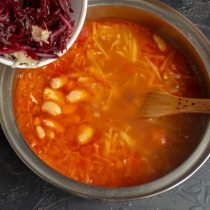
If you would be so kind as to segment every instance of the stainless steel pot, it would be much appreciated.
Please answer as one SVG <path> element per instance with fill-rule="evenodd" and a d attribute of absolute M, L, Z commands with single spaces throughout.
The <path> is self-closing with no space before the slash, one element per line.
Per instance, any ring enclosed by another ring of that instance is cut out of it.
<path fill-rule="evenodd" d="M 8 140 L 14 150 L 24 163 L 39 176 L 50 183 L 69 192 L 86 198 L 106 200 L 124 200 L 141 198 L 151 196 L 170 189 L 181 183 L 191 176 L 206 161 L 209 156 L 210 150 L 210 121 L 209 116 L 205 115 L 199 117 L 197 128 L 198 128 L 200 142 L 189 158 L 179 167 L 167 175 L 153 182 L 139 186 L 124 188 L 117 188 L 111 189 L 109 188 L 95 187 L 80 183 L 63 176 L 52 169 L 45 164 L 32 152 L 23 139 L 17 127 L 13 110 L 13 96 L 15 89 L 18 72 L 11 69 L 5 66 L 0 66 L 0 107 L 1 125 Z M 180 45 L 189 56 L 197 72 L 204 85 L 204 90 L 207 97 L 210 96 L 210 46 L 207 40 L 202 34 L 194 25 L 181 15 L 171 8 L 158 1 L 152 0 L 89 0 L 88 19 L 96 18 L 111 17 L 128 19 L 133 21 L 147 24 L 152 26 L 166 37 L 171 39 Z"/>

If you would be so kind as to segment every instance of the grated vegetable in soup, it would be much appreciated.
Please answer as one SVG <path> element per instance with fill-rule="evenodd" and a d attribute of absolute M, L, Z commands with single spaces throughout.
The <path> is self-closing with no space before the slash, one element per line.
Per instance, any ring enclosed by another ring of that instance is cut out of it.
<path fill-rule="evenodd" d="M 69 51 L 54 63 L 36 70 L 25 70 L 20 73 L 15 95 L 14 107 L 18 126 L 25 140 L 34 152 L 47 164 L 60 173 L 77 181 L 97 186 L 114 187 L 122 187 L 138 185 L 152 181 L 170 172 L 183 162 L 193 150 L 198 142 L 192 139 L 193 135 L 191 124 L 195 124 L 195 120 L 192 115 L 183 115 L 161 118 L 140 119 L 136 118 L 137 109 L 145 98 L 140 92 L 159 91 L 176 95 L 190 97 L 201 97 L 202 93 L 200 85 L 186 58 L 179 50 L 153 30 L 146 26 L 140 25 L 123 20 L 104 19 L 96 21 L 87 21 L 77 41 Z"/>

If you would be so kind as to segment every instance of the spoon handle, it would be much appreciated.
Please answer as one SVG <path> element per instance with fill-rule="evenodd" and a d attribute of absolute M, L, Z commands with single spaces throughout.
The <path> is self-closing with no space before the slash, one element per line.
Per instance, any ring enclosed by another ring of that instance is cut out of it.
<path fill-rule="evenodd" d="M 187 112 L 194 113 L 210 113 L 210 99 L 199 99 L 183 98 L 178 97 L 177 100 L 177 104 L 176 108 L 178 112 L 187 113 Z"/>

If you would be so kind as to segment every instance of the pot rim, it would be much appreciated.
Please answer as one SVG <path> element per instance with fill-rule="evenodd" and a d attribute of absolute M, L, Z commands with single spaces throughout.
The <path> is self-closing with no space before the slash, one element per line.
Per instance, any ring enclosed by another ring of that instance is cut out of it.
<path fill-rule="evenodd" d="M 188 159 L 180 166 L 172 172 L 157 180 L 146 184 L 132 187 L 120 188 L 108 188 L 92 186 L 75 181 L 60 174 L 48 166 L 37 157 L 29 147 L 22 137 L 14 120 L 14 115 L 13 110 L 8 110 L 9 104 L 13 104 L 13 97 L 11 89 L 15 75 L 13 71 L 9 70 L 7 66 L 2 66 L 2 70 L 0 73 L 0 108 L 1 124 L 4 132 L 9 142 L 14 150 L 23 162 L 34 172 L 43 179 L 56 186 L 76 195 L 87 198 L 106 200 L 110 201 L 115 200 L 121 201 L 149 197 L 160 193 L 170 189 L 178 185 L 186 180 L 200 168 L 209 157 L 210 141 L 209 137 L 210 135 L 210 122 L 208 121 L 207 129 L 203 137 L 203 139 Z M 158 16 L 167 20 L 179 29 L 181 24 L 185 24 L 187 29 L 185 32 L 189 36 L 192 43 L 198 50 L 204 62 L 205 66 L 210 66 L 210 61 L 208 61 L 208 57 L 210 54 L 210 50 L 208 47 L 208 41 L 205 37 L 191 22 L 181 15 L 175 10 L 160 2 L 155 0 L 106 0 L 106 2 L 99 0 L 89 0 L 89 7 L 106 6 L 122 6 L 133 7 L 139 9 L 143 8 L 147 11 L 158 14 Z M 175 20 L 174 15 L 176 15 L 178 19 Z M 207 75 L 210 76 L 210 68 Z M 6 114 L 5 109 L 8 113 Z M 6 83 L 7 89 L 5 86 Z"/>

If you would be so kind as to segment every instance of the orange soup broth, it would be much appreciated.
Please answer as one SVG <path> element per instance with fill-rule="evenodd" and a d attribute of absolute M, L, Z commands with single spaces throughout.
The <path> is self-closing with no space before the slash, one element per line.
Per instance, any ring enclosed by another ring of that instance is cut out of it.
<path fill-rule="evenodd" d="M 144 95 L 139 96 L 140 92 L 158 91 L 181 96 L 194 97 L 201 97 L 201 87 L 186 58 L 177 48 L 162 38 L 151 29 L 145 26 L 121 20 L 110 20 L 90 21 L 86 23 L 77 41 L 67 53 L 52 64 L 36 70 L 25 70 L 20 73 L 15 96 L 14 108 L 18 126 L 24 138 L 33 151 L 46 163 L 55 170 L 66 176 L 78 181 L 96 186 L 115 187 L 122 187 L 138 185 L 152 181 L 172 171 L 186 159 L 198 143 L 191 141 L 192 129 L 185 125 L 193 122 L 191 115 L 184 115 L 162 118 L 139 119 L 136 114 L 144 99 Z M 54 116 L 46 110 L 43 104 L 47 101 L 55 103 L 60 110 Z M 61 86 L 57 87 L 56 81 L 61 81 Z M 80 96 L 74 97 L 79 92 Z"/>

